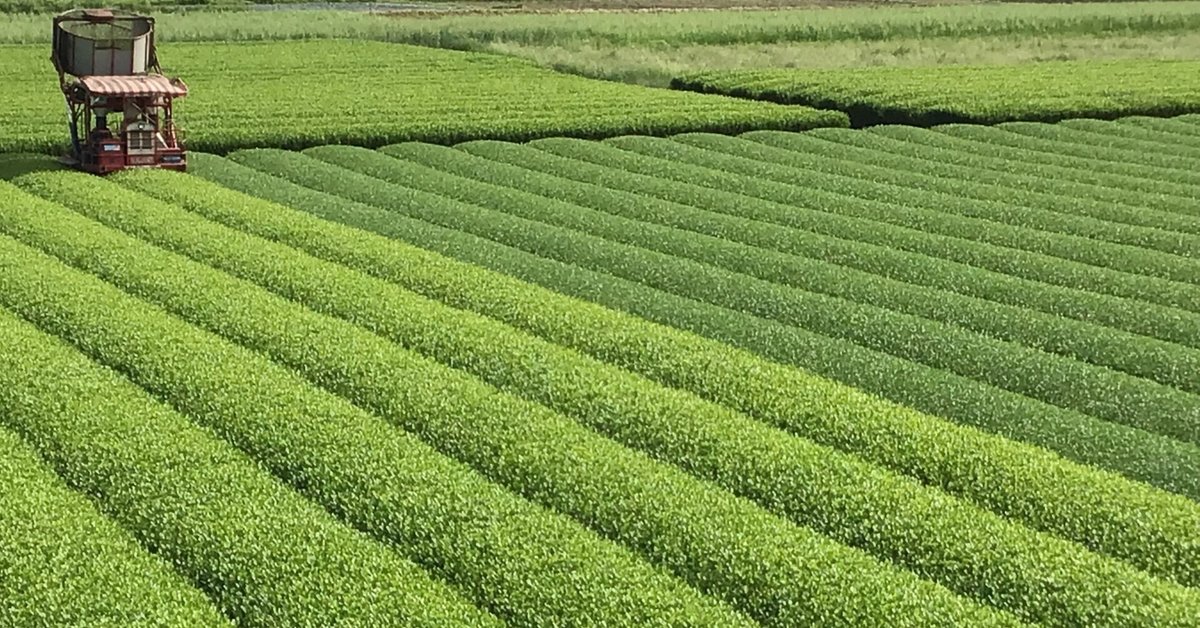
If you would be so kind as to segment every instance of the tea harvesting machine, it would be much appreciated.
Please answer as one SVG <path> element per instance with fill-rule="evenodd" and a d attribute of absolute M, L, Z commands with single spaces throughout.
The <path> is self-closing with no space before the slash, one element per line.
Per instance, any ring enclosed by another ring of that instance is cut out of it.
<path fill-rule="evenodd" d="M 74 9 L 53 17 L 52 59 L 66 104 L 71 150 L 62 160 L 78 169 L 97 174 L 105 174 L 129 168 L 163 168 L 183 171 L 187 167 L 186 153 L 173 115 L 173 100 L 187 95 L 189 89 L 180 79 L 163 76 L 157 57 L 153 17 L 109 9 Z"/>

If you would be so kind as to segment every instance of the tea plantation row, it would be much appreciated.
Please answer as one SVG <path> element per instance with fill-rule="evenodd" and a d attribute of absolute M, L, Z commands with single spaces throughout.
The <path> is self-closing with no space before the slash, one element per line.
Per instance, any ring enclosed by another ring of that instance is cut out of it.
<path fill-rule="evenodd" d="M 1200 606 L 1200 215 L 1192 167 L 1200 163 L 1200 122 L 1189 118 L 1042 125 L 707 135 L 440 145 L 402 143 L 377 150 L 339 146 L 194 155 L 190 175 L 140 170 L 105 180 L 69 172 L 32 172 L 0 184 L 0 439 L 5 452 L 0 511 L 1 554 L 0 623 L 103 616 L 115 623 L 266 624 L 548 625 L 605 622 L 627 625 L 1193 625 Z M 52 584 L 79 569 L 68 590 Z"/>

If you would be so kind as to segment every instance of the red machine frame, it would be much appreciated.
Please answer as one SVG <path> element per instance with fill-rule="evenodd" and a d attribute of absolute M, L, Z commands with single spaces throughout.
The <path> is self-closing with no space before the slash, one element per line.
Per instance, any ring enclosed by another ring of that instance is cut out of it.
<path fill-rule="evenodd" d="M 186 152 L 174 120 L 173 99 L 188 95 L 187 86 L 180 80 L 162 76 L 154 47 L 153 18 L 101 9 L 86 9 L 66 12 L 54 18 L 54 51 L 51 58 L 59 75 L 60 85 L 66 101 L 72 151 L 64 160 L 77 168 L 97 174 L 105 174 L 129 168 L 150 167 L 183 171 L 187 168 Z M 71 32 L 75 25 L 108 25 L 115 31 L 128 28 L 128 38 L 110 34 L 104 36 Z M 115 131 L 109 128 L 108 117 L 118 115 L 122 117 Z M 144 59 L 134 60 L 138 52 L 144 54 Z M 137 29 L 146 31 L 135 37 Z M 77 76 L 82 67 L 87 73 Z"/>

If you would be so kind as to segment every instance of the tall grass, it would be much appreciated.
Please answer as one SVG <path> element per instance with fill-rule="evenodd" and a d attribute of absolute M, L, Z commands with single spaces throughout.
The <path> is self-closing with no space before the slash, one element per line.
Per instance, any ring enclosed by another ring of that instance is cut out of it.
<path fill-rule="evenodd" d="M 762 44 L 851 40 L 872 41 L 907 38 L 1025 35 L 1095 34 L 1102 32 L 1176 32 L 1193 28 L 1200 23 L 1200 3 L 1174 2 L 1070 5 L 993 4 L 919 7 L 859 7 L 765 11 L 703 11 L 638 14 L 635 18 L 626 13 L 561 14 L 549 15 L 450 16 L 398 22 L 408 42 L 448 47 L 502 42 L 532 46 L 570 45 L 585 42 L 593 44 L 653 46 Z"/>
<path fill-rule="evenodd" d="M 360 38 L 475 50 L 493 44 L 532 46 L 642 46 L 668 48 L 685 45 L 720 45 L 847 41 L 880 41 L 904 38 L 1118 34 L 1186 32 L 1200 27 L 1200 1 L 1085 4 L 994 4 L 891 8 L 865 7 L 763 11 L 701 11 L 633 14 L 617 12 L 543 14 L 523 13 L 422 17 L 336 11 L 180 11 L 161 18 L 158 31 L 163 41 L 190 41 L 337 38 Z M 0 43 L 42 43 L 50 40 L 49 16 L 42 14 L 0 15 Z M 19 0 L 31 6 L 18 5 L 16 0 L 0 0 L 0 11 L 29 10 L 42 0 Z"/>

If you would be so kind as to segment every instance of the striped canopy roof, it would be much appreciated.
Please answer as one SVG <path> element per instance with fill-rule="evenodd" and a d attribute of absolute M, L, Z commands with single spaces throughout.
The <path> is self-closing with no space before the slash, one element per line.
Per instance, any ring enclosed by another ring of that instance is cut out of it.
<path fill-rule="evenodd" d="M 154 74 L 146 75 L 114 76 L 90 76 L 82 77 L 80 81 L 86 90 L 93 95 L 102 96 L 155 96 L 160 95 L 176 97 L 187 95 L 187 86 L 181 81 Z"/>

